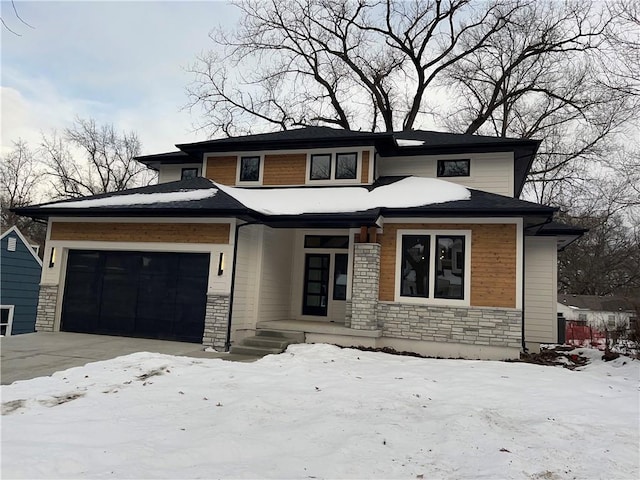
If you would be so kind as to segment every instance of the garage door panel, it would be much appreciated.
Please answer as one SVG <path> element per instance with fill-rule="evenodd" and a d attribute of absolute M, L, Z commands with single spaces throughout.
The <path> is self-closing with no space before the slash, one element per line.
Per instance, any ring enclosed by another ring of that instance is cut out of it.
<path fill-rule="evenodd" d="M 67 268 L 67 277 L 63 302 L 62 330 L 148 337 L 200 342 L 203 334 L 209 264 L 209 254 L 142 252 L 87 251 L 74 250 L 69 252 Z"/>

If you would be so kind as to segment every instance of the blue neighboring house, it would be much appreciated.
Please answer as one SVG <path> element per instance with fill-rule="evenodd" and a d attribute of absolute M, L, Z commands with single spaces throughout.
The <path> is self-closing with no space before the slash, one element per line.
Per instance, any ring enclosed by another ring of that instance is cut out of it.
<path fill-rule="evenodd" d="M 38 299 L 39 286 L 42 268 L 42 262 L 27 240 L 16 227 L 12 227 L 0 236 L 0 333 L 4 336 L 34 332 Z"/>

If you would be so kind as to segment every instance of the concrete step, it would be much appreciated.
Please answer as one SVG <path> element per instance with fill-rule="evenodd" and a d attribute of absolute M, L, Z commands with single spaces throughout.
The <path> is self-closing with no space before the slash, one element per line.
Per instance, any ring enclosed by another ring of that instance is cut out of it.
<path fill-rule="evenodd" d="M 246 355 L 259 356 L 263 356 L 271 354 L 277 354 L 282 353 L 283 350 L 279 348 L 275 348 L 263 347 L 244 345 L 243 344 L 231 346 L 230 351 L 231 354 Z"/>
<path fill-rule="evenodd" d="M 263 329 L 259 329 L 255 331 L 257 337 L 264 337 L 286 339 L 290 340 L 290 343 L 305 343 L 305 333 L 303 332 L 282 330 Z"/>
<path fill-rule="evenodd" d="M 274 348 L 278 348 L 282 350 L 286 349 L 288 345 L 292 343 L 291 339 L 283 338 L 279 337 L 259 336 L 255 336 L 246 338 L 241 342 L 243 345 L 261 347 Z"/>

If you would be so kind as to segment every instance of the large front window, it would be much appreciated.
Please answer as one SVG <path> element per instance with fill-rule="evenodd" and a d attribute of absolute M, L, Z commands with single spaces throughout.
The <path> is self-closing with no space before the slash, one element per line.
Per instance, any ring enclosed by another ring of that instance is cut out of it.
<path fill-rule="evenodd" d="M 438 303 L 445 303 L 451 300 L 458 301 L 468 301 L 468 256 L 467 247 L 471 233 L 464 231 L 400 231 L 398 235 L 397 243 L 398 247 L 397 291 L 397 297 L 403 297 L 413 302 Z"/>

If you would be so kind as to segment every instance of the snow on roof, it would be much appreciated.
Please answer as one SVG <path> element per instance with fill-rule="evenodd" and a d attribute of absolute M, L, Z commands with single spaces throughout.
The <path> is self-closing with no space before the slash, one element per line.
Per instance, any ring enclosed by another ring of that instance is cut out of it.
<path fill-rule="evenodd" d="M 459 200 L 468 200 L 471 195 L 469 190 L 465 187 L 438 179 L 415 177 L 408 177 L 391 184 L 378 187 L 372 190 L 361 187 L 286 188 L 272 189 L 250 189 L 231 187 L 213 183 L 221 190 L 254 211 L 269 215 L 292 215 L 316 213 L 342 213 L 364 211 L 380 207 L 393 208 L 408 208 Z"/>
<path fill-rule="evenodd" d="M 220 190 L 242 204 L 249 209 L 267 215 L 284 215 L 349 213 L 365 211 L 377 208 L 408 208 L 471 198 L 470 190 L 462 186 L 438 179 L 415 177 L 408 177 L 390 184 L 377 187 L 372 190 L 362 187 L 327 187 L 317 188 L 311 187 L 256 189 L 224 186 L 211 181 L 211 188 L 205 188 L 167 192 L 118 194 L 106 197 L 64 202 L 40 206 L 41 209 L 54 208 L 82 208 L 128 206 L 203 200 L 214 196 Z"/>
<path fill-rule="evenodd" d="M 144 194 L 140 193 L 116 195 L 102 198 L 81 200 L 63 203 L 59 203 L 48 205 L 44 205 L 40 208 L 84 208 L 113 206 L 136 205 L 144 205 L 160 203 L 178 202 L 200 200 L 214 196 L 219 190 L 215 188 L 208 189 L 186 190 L 182 190 L 175 192 L 168 192 Z"/>
<path fill-rule="evenodd" d="M 403 139 L 397 138 L 396 140 L 396 144 L 400 147 L 417 146 L 421 146 L 425 144 L 425 141 L 421 140 Z"/>

